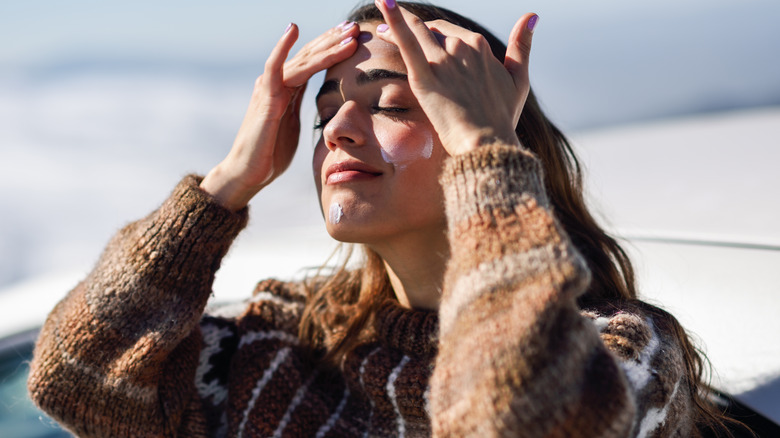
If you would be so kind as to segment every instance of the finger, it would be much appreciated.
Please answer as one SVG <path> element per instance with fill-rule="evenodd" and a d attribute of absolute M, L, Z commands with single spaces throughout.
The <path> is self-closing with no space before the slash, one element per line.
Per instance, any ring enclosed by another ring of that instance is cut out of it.
<path fill-rule="evenodd" d="M 385 40 L 387 31 L 391 33 L 393 43 L 397 45 L 409 73 L 419 77 L 430 74 L 430 70 L 428 66 L 428 60 L 441 54 L 442 49 L 435 37 L 422 20 L 397 5 L 394 0 L 376 0 L 376 5 L 382 13 L 388 29 L 381 33 L 378 27 L 378 35 Z"/>
<path fill-rule="evenodd" d="M 492 55 L 492 51 L 486 38 L 482 35 L 476 32 L 471 31 L 452 23 L 442 20 L 434 20 L 436 21 L 426 22 L 426 24 L 436 36 L 441 45 L 449 53 L 453 55 L 457 55 L 458 45 L 462 42 L 476 50 L 488 53 Z"/>
<path fill-rule="evenodd" d="M 325 50 L 347 38 L 350 36 L 355 37 L 359 32 L 359 27 L 357 23 L 346 21 L 326 31 L 322 34 L 305 44 L 292 59 L 306 56 Z"/>
<path fill-rule="evenodd" d="M 462 27 L 444 20 L 439 19 L 425 23 L 428 28 L 445 36 L 450 37 L 456 37 L 464 40 L 468 40 L 475 36 L 479 36 L 480 34 L 470 31 Z"/>
<path fill-rule="evenodd" d="M 306 46 L 289 61 L 284 66 L 284 84 L 288 87 L 298 87 L 304 85 L 313 75 L 334 65 L 348 58 L 354 53 L 358 46 L 356 38 L 360 31 L 356 23 L 349 23 L 345 26 L 338 26 L 322 35 Z"/>
<path fill-rule="evenodd" d="M 287 57 L 290 51 L 298 37 L 298 26 L 291 22 L 286 28 L 284 33 L 274 48 L 266 61 L 264 74 L 267 78 L 269 86 L 273 89 L 277 89 L 282 86 L 282 68 Z"/>
<path fill-rule="evenodd" d="M 508 43 L 504 64 L 505 68 L 509 71 L 512 76 L 516 86 L 524 86 L 528 84 L 529 76 L 529 72 L 528 68 L 533 34 L 535 28 L 538 21 L 538 15 L 529 12 L 519 19 L 511 31 Z"/>

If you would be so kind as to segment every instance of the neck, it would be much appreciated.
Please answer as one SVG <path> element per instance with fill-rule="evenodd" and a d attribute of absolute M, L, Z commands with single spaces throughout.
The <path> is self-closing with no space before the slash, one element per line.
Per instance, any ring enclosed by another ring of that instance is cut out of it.
<path fill-rule="evenodd" d="M 449 255 L 449 246 L 444 234 L 433 233 L 422 239 L 414 239 L 404 242 L 393 242 L 395 244 L 371 246 L 382 258 L 395 294 L 398 301 L 404 307 L 419 309 L 438 310 L 446 265 Z"/>

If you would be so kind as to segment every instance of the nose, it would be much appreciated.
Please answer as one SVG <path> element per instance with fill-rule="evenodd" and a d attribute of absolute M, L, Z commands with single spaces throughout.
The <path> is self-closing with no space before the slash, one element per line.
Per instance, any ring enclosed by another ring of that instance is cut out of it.
<path fill-rule="evenodd" d="M 367 136 L 366 129 L 370 128 L 370 121 L 364 111 L 360 109 L 356 102 L 349 101 L 343 104 L 323 129 L 323 139 L 327 148 L 331 150 L 341 147 L 361 146 L 365 143 Z"/>

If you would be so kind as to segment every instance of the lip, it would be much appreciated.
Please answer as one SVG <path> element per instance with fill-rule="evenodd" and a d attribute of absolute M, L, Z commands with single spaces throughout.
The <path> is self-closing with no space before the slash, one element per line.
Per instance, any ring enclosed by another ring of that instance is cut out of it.
<path fill-rule="evenodd" d="M 348 182 L 375 178 L 383 174 L 377 169 L 359 161 L 348 160 L 335 163 L 327 167 L 325 174 L 326 184 L 330 185 Z"/>

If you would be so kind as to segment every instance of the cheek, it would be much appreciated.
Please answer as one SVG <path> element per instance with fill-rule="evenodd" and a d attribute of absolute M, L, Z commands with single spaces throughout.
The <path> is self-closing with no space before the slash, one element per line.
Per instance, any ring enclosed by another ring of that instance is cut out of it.
<path fill-rule="evenodd" d="M 377 139 L 380 145 L 380 152 L 384 161 L 399 169 L 404 169 L 408 166 L 415 163 L 428 160 L 432 157 L 434 150 L 434 138 L 432 131 L 423 129 L 410 129 L 408 130 L 381 130 L 376 133 Z"/>
<path fill-rule="evenodd" d="M 321 195 L 322 189 L 322 179 L 321 179 L 323 163 L 328 153 L 328 149 L 325 147 L 322 137 L 320 139 L 315 147 L 312 159 L 312 171 L 315 184 L 317 189 L 318 195 Z"/>

